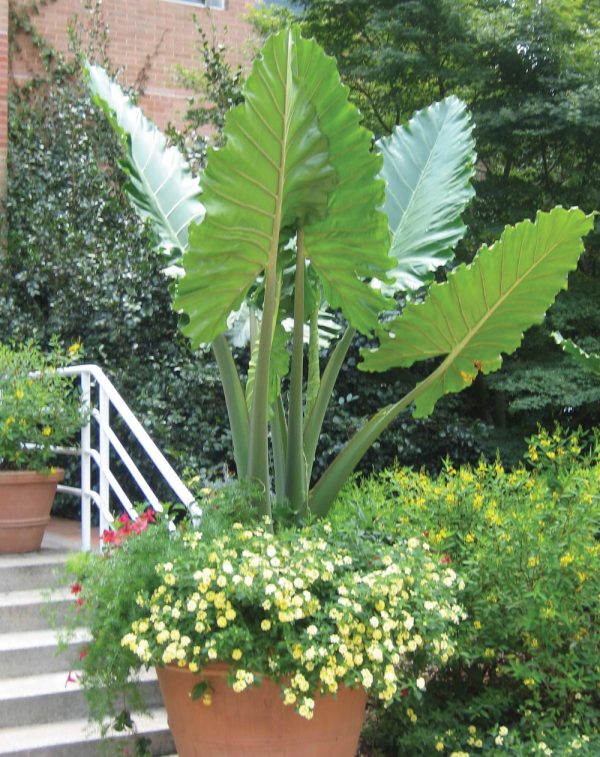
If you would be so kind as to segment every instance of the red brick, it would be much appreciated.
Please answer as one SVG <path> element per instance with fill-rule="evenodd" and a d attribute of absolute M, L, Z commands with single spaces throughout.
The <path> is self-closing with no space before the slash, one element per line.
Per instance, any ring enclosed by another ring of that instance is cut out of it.
<path fill-rule="evenodd" d="M 212 35 L 211 24 L 215 24 L 215 41 L 224 43 L 230 51 L 232 64 L 244 63 L 245 43 L 251 35 L 250 26 L 241 19 L 245 13 L 248 0 L 229 0 L 226 11 L 211 10 L 159 0 L 105 0 L 102 5 L 105 20 L 110 28 L 109 54 L 113 65 L 123 68 L 123 84 L 133 84 L 150 55 L 146 88 L 149 93 L 158 89 L 171 91 L 173 103 L 182 103 L 175 113 L 160 104 L 160 98 L 147 96 L 143 101 L 148 107 L 148 115 L 162 127 L 185 107 L 186 92 L 177 85 L 174 74 L 177 63 L 192 68 L 199 59 L 197 52 L 198 37 L 192 19 L 194 12 L 210 39 Z M 56 0 L 40 8 L 40 14 L 32 17 L 34 25 L 49 42 L 64 52 L 68 51 L 67 23 L 76 12 L 81 21 L 85 21 L 86 13 L 80 0 Z M 31 47 L 23 46 L 23 54 L 11 63 L 17 80 L 29 76 L 36 68 Z M 28 0 L 14 0 L 16 5 L 24 5 Z M 0 0 L 0 8 L 7 1 Z"/>

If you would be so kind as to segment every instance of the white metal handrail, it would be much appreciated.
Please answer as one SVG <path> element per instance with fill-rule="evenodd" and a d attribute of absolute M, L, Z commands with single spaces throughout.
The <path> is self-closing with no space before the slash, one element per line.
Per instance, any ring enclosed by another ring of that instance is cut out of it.
<path fill-rule="evenodd" d="M 91 507 L 92 501 L 99 511 L 101 532 L 114 521 L 110 505 L 111 490 L 131 518 L 137 517 L 134 507 L 110 467 L 110 448 L 116 452 L 140 490 L 145 501 L 160 513 L 163 509 L 160 501 L 111 426 L 110 420 L 111 408 L 115 410 L 180 502 L 189 509 L 195 510 L 194 496 L 184 484 L 103 371 L 98 365 L 89 364 L 58 369 L 61 374 L 80 378 L 83 409 L 88 419 L 86 425 L 82 428 L 80 448 L 55 448 L 56 453 L 81 456 L 81 487 L 58 485 L 58 492 L 81 497 L 81 548 L 88 552 L 91 547 Z M 95 421 L 98 427 L 98 450 L 92 447 L 92 425 Z M 99 471 L 97 492 L 92 488 L 92 462 Z M 97 390 L 97 399 L 93 402 L 92 395 L 93 384 Z"/>

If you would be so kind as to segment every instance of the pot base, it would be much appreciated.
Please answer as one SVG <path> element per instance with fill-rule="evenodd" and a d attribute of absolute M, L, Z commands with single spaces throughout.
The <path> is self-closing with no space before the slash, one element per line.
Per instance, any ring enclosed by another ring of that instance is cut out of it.
<path fill-rule="evenodd" d="M 8 554 L 34 552 L 40 549 L 45 530 L 50 520 L 50 512 L 56 491 L 57 484 L 64 479 L 64 470 L 58 470 L 50 474 L 26 471 L 0 471 L 0 554 Z"/>
<path fill-rule="evenodd" d="M 316 696 L 314 714 L 310 721 L 299 716 L 292 707 L 283 704 L 280 686 L 265 677 L 257 688 L 252 686 L 238 694 L 227 684 L 228 665 L 214 664 L 206 667 L 201 673 L 193 674 L 188 669 L 171 666 L 157 669 L 158 678 L 179 757 L 311 757 L 355 757 L 365 713 L 366 693 L 362 688 L 352 689 L 340 687 L 336 695 Z M 190 694 L 194 686 L 203 680 L 209 683 L 212 693 L 212 705 L 206 706 L 200 699 L 192 700 Z"/>

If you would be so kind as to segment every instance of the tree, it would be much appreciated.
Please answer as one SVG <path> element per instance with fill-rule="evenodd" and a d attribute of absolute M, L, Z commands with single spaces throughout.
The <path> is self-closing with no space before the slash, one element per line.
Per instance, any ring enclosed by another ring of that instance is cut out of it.
<path fill-rule="evenodd" d="M 600 42 L 598 9 L 580 0 L 516 1 L 494 0 L 414 0 L 359 2 L 340 0 L 302 0 L 304 25 L 339 60 L 342 74 L 369 125 L 377 130 L 405 118 L 414 109 L 449 92 L 458 94 L 468 102 L 474 116 L 480 181 L 476 200 L 466 214 L 471 233 L 458 248 L 458 257 L 468 261 L 481 241 L 495 237 L 502 225 L 532 216 L 537 207 L 582 205 L 588 211 L 600 206 L 598 175 L 600 167 Z M 574 365 L 549 343 L 547 328 L 530 334 L 521 349 L 494 378 L 478 380 L 468 402 L 459 409 L 463 419 L 472 413 L 498 426 L 512 426 L 511 436 L 529 433 L 534 422 L 585 418 L 589 424 L 597 418 L 598 390 L 590 378 L 574 377 Z M 572 287 L 549 313 L 550 328 L 562 328 L 567 335 L 586 340 L 588 349 L 597 349 L 595 321 L 581 317 L 587 291 L 596 289 L 597 257 L 600 244 L 598 233 L 587 240 L 587 249 Z"/>

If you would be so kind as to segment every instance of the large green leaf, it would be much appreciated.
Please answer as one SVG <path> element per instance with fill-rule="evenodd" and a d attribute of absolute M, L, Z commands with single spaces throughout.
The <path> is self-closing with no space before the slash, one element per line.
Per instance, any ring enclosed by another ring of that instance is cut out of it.
<path fill-rule="evenodd" d="M 394 282 L 383 291 L 404 291 L 420 288 L 431 276 L 431 272 L 451 259 L 454 247 L 467 231 L 459 216 L 475 193 L 470 182 L 474 172 L 475 152 L 470 120 L 465 104 L 452 96 L 416 113 L 407 125 L 397 127 L 391 136 L 381 139 L 377 144 L 383 156 L 383 176 L 386 182 L 386 198 L 385 207 L 393 237 L 391 252 L 397 262 L 389 275 Z"/>
<path fill-rule="evenodd" d="M 564 352 L 573 358 L 580 367 L 589 372 L 600 375 L 600 355 L 594 354 L 589 354 L 583 350 L 575 343 L 571 339 L 566 339 L 558 332 L 553 332 L 552 336 L 557 344 L 562 348 Z"/>
<path fill-rule="evenodd" d="M 175 147 L 168 147 L 165 137 L 142 113 L 138 107 L 133 105 L 118 85 L 111 81 L 103 69 L 95 65 L 88 65 L 89 85 L 92 96 L 104 111 L 121 140 L 125 150 L 125 157 L 120 164 L 130 179 L 125 187 L 134 206 L 143 219 L 150 219 L 159 237 L 161 246 L 168 256 L 168 264 L 179 266 L 188 241 L 188 230 L 191 223 L 201 221 L 204 215 L 204 208 L 199 199 L 200 189 L 198 181 L 191 176 L 188 165 Z"/>
<path fill-rule="evenodd" d="M 527 221 L 506 229 L 498 242 L 491 247 L 483 246 L 470 266 L 459 266 L 449 274 L 447 282 L 432 285 L 424 302 L 407 306 L 401 316 L 392 322 L 382 337 L 380 349 L 363 351 L 364 363 L 360 366 L 362 370 L 383 371 L 393 367 L 408 366 L 419 360 L 446 355 L 445 361 L 422 384 L 416 400 L 416 416 L 424 416 L 431 412 L 436 401 L 444 394 L 459 391 L 472 383 L 478 372 L 489 373 L 500 367 L 503 353 L 510 353 L 519 346 L 524 331 L 533 324 L 540 323 L 559 290 L 566 287 L 568 273 L 575 268 L 583 247 L 581 239 L 593 227 L 593 216 L 587 216 L 579 209 L 566 210 L 559 207 L 548 213 L 538 212 L 535 223 Z"/>
<path fill-rule="evenodd" d="M 225 330 L 228 313 L 237 308 L 256 279 L 263 271 L 275 269 L 281 231 L 304 223 L 326 213 L 328 194 L 336 182 L 336 173 L 329 161 L 327 139 L 320 130 L 315 109 L 305 96 L 300 85 L 304 71 L 296 62 L 298 33 L 288 30 L 270 38 L 255 63 L 245 89 L 245 102 L 228 113 L 224 133 L 227 141 L 223 149 L 210 151 L 203 180 L 204 202 L 207 210 L 204 222 L 191 230 L 189 249 L 184 258 L 185 275 L 179 284 L 175 306 L 188 314 L 189 322 L 183 329 L 194 345 L 210 341 Z M 318 54 L 319 47 L 312 42 L 313 53 Z M 310 66 L 313 62 L 310 55 L 304 63 Z"/>
<path fill-rule="evenodd" d="M 328 139 L 330 160 L 337 173 L 338 181 L 328 200 L 327 216 L 307 225 L 304 232 L 305 252 L 321 279 L 325 299 L 333 309 L 340 308 L 350 323 L 363 332 L 371 331 L 376 325 L 379 313 L 391 303 L 367 283 L 371 278 L 386 279 L 393 262 L 389 255 L 390 234 L 386 216 L 380 209 L 385 202 L 385 184 L 376 180 L 381 170 L 382 158 L 371 151 L 372 133 L 360 126 L 360 113 L 348 100 L 348 88 L 341 84 L 335 61 L 312 42 L 298 38 L 298 74 L 306 95 L 316 107 L 320 128 Z"/>
<path fill-rule="evenodd" d="M 340 307 L 351 322 L 364 331 L 371 330 L 387 301 L 367 284 L 371 277 L 385 278 L 391 263 L 388 253 L 389 233 L 385 214 L 377 209 L 384 203 L 384 184 L 374 180 L 381 168 L 381 158 L 370 153 L 371 134 L 359 126 L 359 112 L 348 102 L 347 89 L 341 85 L 335 64 L 314 41 L 304 40 L 294 28 L 269 39 L 247 82 L 244 103 L 228 115 L 225 131 L 227 140 L 224 149 L 210 154 L 203 183 L 207 219 L 193 232 L 191 249 L 185 263 L 186 276 L 180 283 L 176 305 L 186 312 L 191 320 L 184 330 L 195 342 L 208 340 L 222 329 L 225 315 L 237 306 L 257 276 L 271 263 L 281 230 L 304 227 L 306 253 L 323 284 L 325 296 L 333 308 Z"/>

